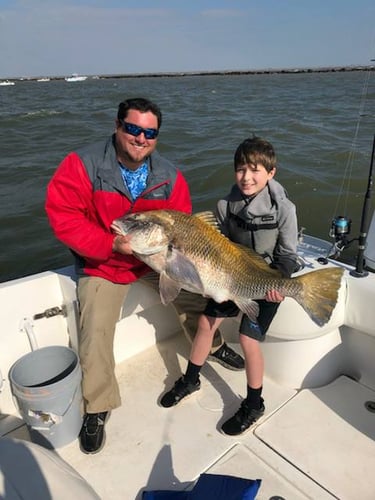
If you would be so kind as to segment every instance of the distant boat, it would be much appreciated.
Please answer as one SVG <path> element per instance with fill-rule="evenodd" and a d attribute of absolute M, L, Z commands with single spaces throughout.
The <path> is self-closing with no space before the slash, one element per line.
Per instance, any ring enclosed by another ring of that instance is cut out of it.
<path fill-rule="evenodd" d="M 0 81 L 0 86 L 8 86 L 15 85 L 15 82 L 7 80 L 3 81 Z"/>
<path fill-rule="evenodd" d="M 50 78 L 41 78 L 36 80 L 38 81 L 36 82 L 45 82 L 50 81 Z"/>
<path fill-rule="evenodd" d="M 87 79 L 87 76 L 80 76 L 76 73 L 73 73 L 70 77 L 67 77 L 66 76 L 65 81 L 69 82 L 73 82 L 84 81 Z"/>

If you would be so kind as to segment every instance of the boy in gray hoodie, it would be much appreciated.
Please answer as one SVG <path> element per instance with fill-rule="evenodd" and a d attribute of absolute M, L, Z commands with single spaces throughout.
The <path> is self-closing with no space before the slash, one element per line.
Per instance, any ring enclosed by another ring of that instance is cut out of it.
<path fill-rule="evenodd" d="M 234 242 L 252 248 L 264 258 L 269 265 L 279 270 L 283 277 L 288 277 L 300 268 L 299 260 L 296 252 L 298 232 L 296 210 L 295 206 L 288 198 L 285 190 L 274 178 L 276 171 L 276 157 L 273 147 L 268 141 L 255 136 L 242 142 L 237 148 L 234 157 L 235 182 L 229 194 L 217 203 L 216 214 L 222 233 Z M 259 342 L 263 341 L 280 303 L 284 298 L 278 291 L 269 290 L 263 300 L 258 300 L 259 314 L 256 323 L 243 314 L 240 326 L 240 343 L 244 353 L 247 383 L 247 395 L 237 412 L 221 426 L 223 434 L 238 435 L 244 432 L 264 414 L 265 408 L 262 393 L 264 366 L 263 357 Z M 165 407 L 170 407 L 179 403 L 183 398 L 200 389 L 199 373 L 209 354 L 213 336 L 225 318 L 238 316 L 239 308 L 231 300 L 220 304 L 210 299 L 204 312 L 199 319 L 198 328 L 191 350 L 186 373 L 176 381 L 174 387 L 163 395 L 159 404 Z"/>

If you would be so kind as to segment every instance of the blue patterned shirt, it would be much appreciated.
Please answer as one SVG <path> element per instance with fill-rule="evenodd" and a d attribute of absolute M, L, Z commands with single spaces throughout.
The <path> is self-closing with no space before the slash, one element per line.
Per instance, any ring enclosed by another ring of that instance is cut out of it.
<path fill-rule="evenodd" d="M 128 189 L 131 195 L 133 200 L 136 200 L 145 189 L 146 187 L 148 175 L 148 166 L 146 161 L 144 164 L 139 167 L 135 170 L 131 170 L 120 164 L 120 168 L 123 179 L 125 185 Z"/>

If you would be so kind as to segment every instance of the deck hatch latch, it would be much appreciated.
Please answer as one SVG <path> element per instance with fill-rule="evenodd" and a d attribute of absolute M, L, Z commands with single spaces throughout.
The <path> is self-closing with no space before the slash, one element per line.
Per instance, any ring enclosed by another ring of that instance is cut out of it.
<path fill-rule="evenodd" d="M 375 413 L 375 401 L 366 401 L 365 404 L 365 408 L 370 412 Z"/>

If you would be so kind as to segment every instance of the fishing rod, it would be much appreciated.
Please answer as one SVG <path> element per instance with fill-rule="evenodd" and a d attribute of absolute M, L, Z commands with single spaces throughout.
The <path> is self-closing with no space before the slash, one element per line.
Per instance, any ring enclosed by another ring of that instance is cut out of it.
<path fill-rule="evenodd" d="M 356 268 L 349 273 L 355 277 L 363 277 L 368 275 L 367 270 L 364 270 L 366 245 L 370 223 L 370 205 L 372 193 L 374 160 L 375 152 L 375 135 L 374 135 L 367 188 L 362 209 L 362 213 L 359 237 L 349 240 L 348 237 L 350 233 L 352 219 L 344 215 L 337 216 L 332 219 L 329 235 L 334 238 L 334 242 L 326 257 L 322 257 L 318 260 L 322 263 L 327 263 L 329 258 L 337 259 L 343 250 L 349 247 L 354 241 L 358 241 L 358 249 L 356 259 Z M 364 88 L 364 96 L 366 88 L 367 95 L 368 86 L 369 70 L 367 79 Z M 358 119 L 357 127 L 355 136 L 356 138 L 359 128 L 359 123 L 360 119 Z M 365 99 L 363 99 L 363 104 L 360 109 L 364 109 L 364 105 Z M 375 62 L 375 59 L 370 60 Z"/>
<path fill-rule="evenodd" d="M 368 275 L 368 272 L 364 268 L 364 252 L 366 248 L 366 243 L 370 221 L 370 203 L 372 194 L 373 180 L 373 171 L 375 151 L 375 135 L 374 135 L 370 165 L 367 189 L 363 206 L 362 213 L 361 221 L 360 232 L 358 240 L 358 250 L 356 262 L 356 268 L 349 273 L 355 277 L 364 277 Z"/>
<path fill-rule="evenodd" d="M 364 253 L 366 248 L 366 244 L 370 221 L 370 203 L 372 194 L 373 178 L 373 171 L 375 151 L 375 136 L 374 134 L 373 143 L 370 164 L 367 189 L 364 201 L 362 212 L 360 231 L 358 242 L 358 250 L 356 262 L 356 268 L 349 273 L 355 277 L 364 277 L 368 275 L 368 271 L 364 270 Z M 371 63 L 375 61 L 375 59 L 371 59 Z"/>
<path fill-rule="evenodd" d="M 364 253 L 366 249 L 366 244 L 370 222 L 370 215 L 373 180 L 373 174 L 375 151 L 375 135 L 374 135 L 368 180 L 368 183 L 363 205 L 362 212 L 359 237 L 348 240 L 351 228 L 351 219 L 345 216 L 340 215 L 333 218 L 329 235 L 336 240 L 328 252 L 327 257 L 321 257 L 318 261 L 326 265 L 329 257 L 335 259 L 339 257 L 342 251 L 349 247 L 354 241 L 358 241 L 358 250 L 356 258 L 356 268 L 349 273 L 355 277 L 364 277 L 369 274 L 364 268 Z"/>

